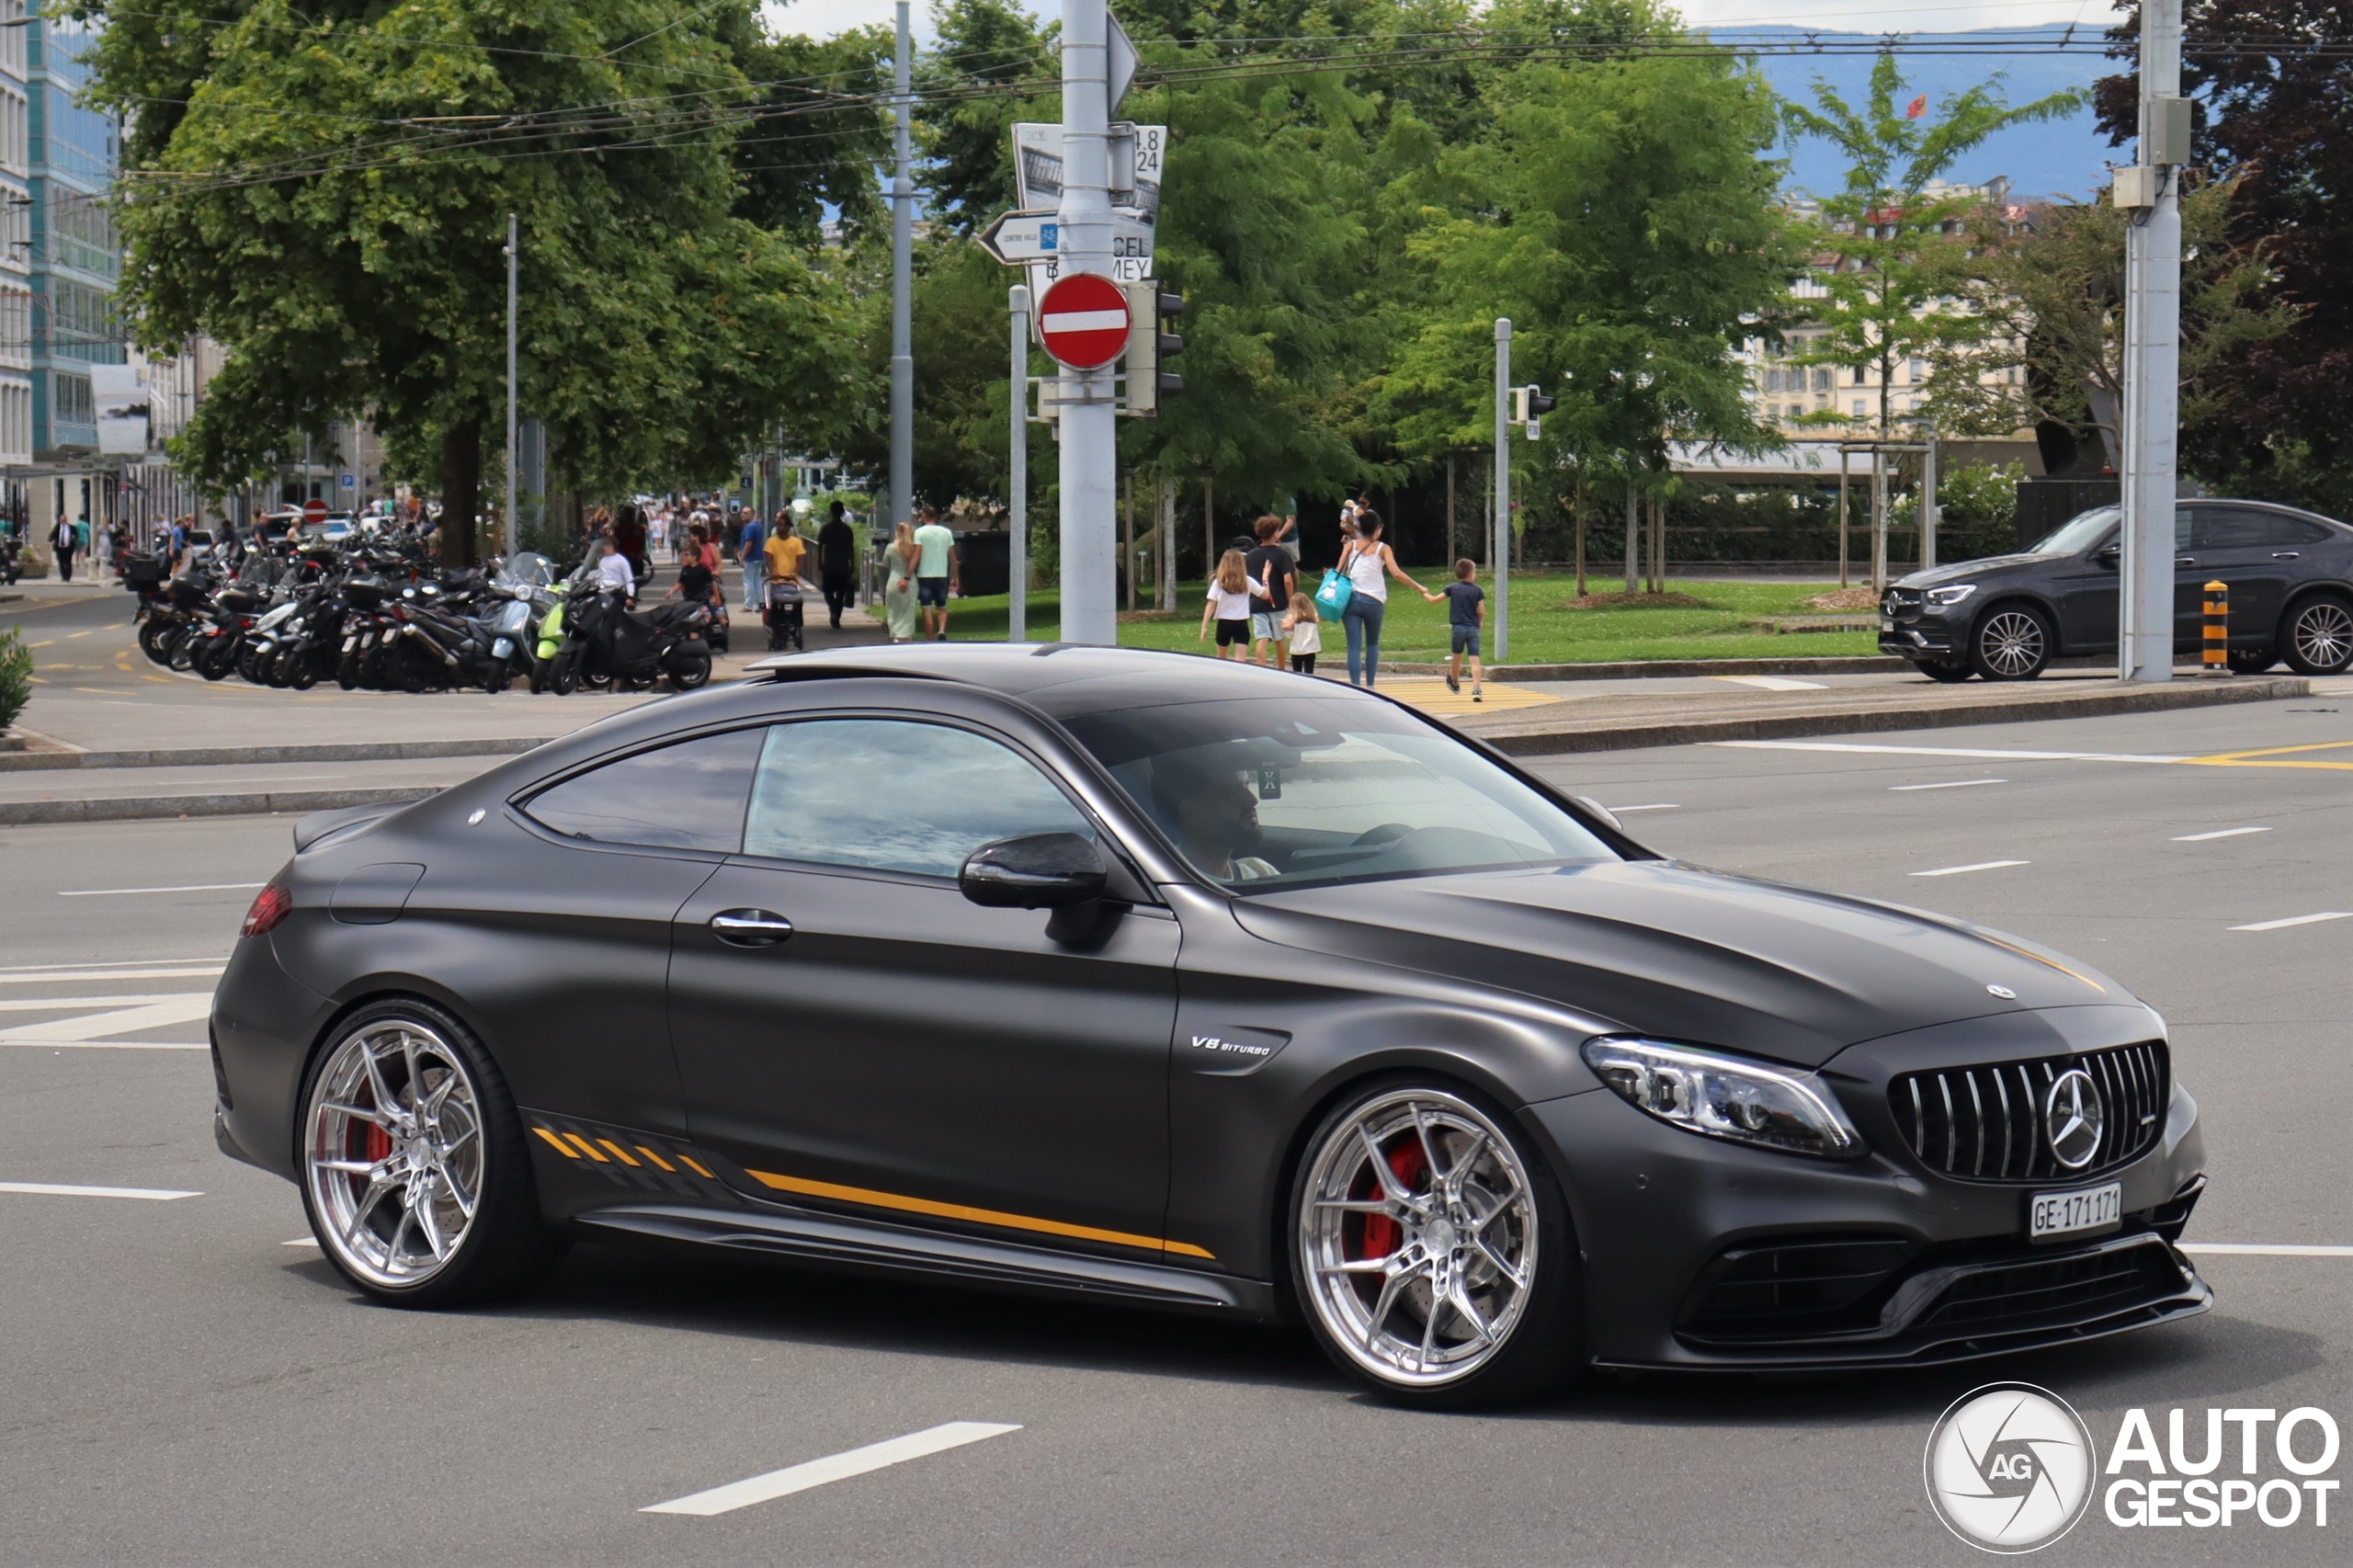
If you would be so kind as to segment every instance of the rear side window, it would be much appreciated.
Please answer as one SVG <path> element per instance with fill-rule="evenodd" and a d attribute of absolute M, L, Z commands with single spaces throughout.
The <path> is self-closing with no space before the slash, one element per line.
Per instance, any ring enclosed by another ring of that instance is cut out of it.
<path fill-rule="evenodd" d="M 698 738 L 623 757 L 577 776 L 537 795 L 523 809 L 534 821 L 564 836 L 611 844 L 734 853 L 741 847 L 746 803 L 765 731 L 752 729 Z"/>
<path fill-rule="evenodd" d="M 2318 524 L 2276 513 L 2251 509 L 2200 508 L 2197 543 L 2200 548 L 2290 548 L 2325 542 L 2331 537 L 2329 530 Z"/>
<path fill-rule="evenodd" d="M 746 854 L 803 862 L 955 878 L 974 848 L 999 839 L 1050 832 L 1096 836 L 1092 824 L 1035 765 L 1002 743 L 952 726 L 899 720 L 838 719 L 778 724 L 770 732 L 758 770 L 743 846 Z"/>

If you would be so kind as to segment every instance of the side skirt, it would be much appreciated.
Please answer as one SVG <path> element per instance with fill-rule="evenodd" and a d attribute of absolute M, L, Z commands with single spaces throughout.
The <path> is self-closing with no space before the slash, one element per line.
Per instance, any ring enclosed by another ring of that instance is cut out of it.
<path fill-rule="evenodd" d="M 1009 1243 L 948 1235 L 809 1210 L 753 1211 L 664 1203 L 591 1209 L 570 1216 L 574 1224 L 647 1238 L 743 1248 L 824 1265 L 929 1278 L 976 1286 L 1120 1299 L 1139 1304 L 1272 1319 L 1280 1313 L 1273 1287 L 1266 1282 L 1142 1263 L 1062 1253 Z"/>

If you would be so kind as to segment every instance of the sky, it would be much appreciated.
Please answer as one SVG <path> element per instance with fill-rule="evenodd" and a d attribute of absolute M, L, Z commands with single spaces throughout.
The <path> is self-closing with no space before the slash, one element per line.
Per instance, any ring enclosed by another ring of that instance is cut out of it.
<path fill-rule="evenodd" d="M 2093 33 L 2112 25 L 2115 17 L 2104 0 L 1980 0 L 1976 3 L 1876 4 L 1871 0 L 1686 0 L 1679 9 L 1690 25 L 1737 28 L 1777 26 L 1876 35 L 1889 30 L 1954 31 L 2075 24 Z M 2006 176 L 2018 196 L 2086 197 L 2104 184 L 2107 161 L 2129 157 L 2096 134 L 2087 111 L 2065 120 L 2020 128 L 1994 138 L 1957 165 L 1952 177 L 1973 183 Z M 824 36 L 870 23 L 889 26 L 895 15 L 893 0 L 795 0 L 766 6 L 770 23 L 783 30 Z M 2097 56 L 2016 56 L 2006 62 L 2005 87 L 2011 102 L 2022 102 L 2067 86 L 2082 86 L 2117 67 Z M 1764 67 L 1779 92 L 1803 99 L 1818 74 L 1855 101 L 1869 73 L 1868 56 L 1825 57 L 1814 60 L 1768 56 Z M 1903 61 L 1911 85 L 1938 98 L 1982 81 L 1993 62 L 1981 59 L 1915 55 Z M 1841 170 L 1819 142 L 1790 149 L 1791 188 L 1821 192 L 1836 188 Z M 912 25 L 919 42 L 930 37 L 927 0 L 915 0 Z M 1058 6 L 1058 0 L 1029 0 L 1033 12 Z"/>

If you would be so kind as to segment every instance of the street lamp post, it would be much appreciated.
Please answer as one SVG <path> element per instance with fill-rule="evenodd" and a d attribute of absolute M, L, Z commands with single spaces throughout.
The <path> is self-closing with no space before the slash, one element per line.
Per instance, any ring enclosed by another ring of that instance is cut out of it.
<path fill-rule="evenodd" d="M 502 513 L 504 553 L 511 559 L 517 546 L 516 505 L 517 458 L 517 215 L 509 211 L 506 252 L 506 412 L 504 508 Z"/>
<path fill-rule="evenodd" d="M 1059 380 L 1057 415 L 1060 441 L 1061 640 L 1066 642 L 1111 647 L 1117 641 L 1115 483 L 1117 451 L 1114 370 L 1108 366 L 1092 372 L 1063 368 Z M 1105 0 L 1063 0 L 1062 71 L 1063 184 L 1058 207 L 1059 276 L 1113 273 L 1108 66 L 1108 15 Z"/>
<path fill-rule="evenodd" d="M 2146 0 L 2141 10 L 2139 133 L 2136 165 L 2118 172 L 2119 205 L 2129 208 L 2122 447 L 2120 679 L 2160 683 L 2172 677 L 2181 224 L 2175 167 L 2188 155 L 2168 132 L 2188 128 L 2180 92 L 2181 0 Z"/>
<path fill-rule="evenodd" d="M 912 517 L 913 361 L 911 345 L 911 233 L 913 200 L 911 125 L 911 40 L 909 0 L 897 0 L 893 75 L 894 114 L 894 174 L 892 187 L 892 290 L 891 426 L 888 506 L 893 520 Z"/>

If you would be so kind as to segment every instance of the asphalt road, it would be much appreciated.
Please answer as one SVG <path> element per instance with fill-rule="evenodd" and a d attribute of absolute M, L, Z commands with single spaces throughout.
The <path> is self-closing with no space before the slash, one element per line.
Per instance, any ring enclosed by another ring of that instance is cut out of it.
<path fill-rule="evenodd" d="M 1920 1451 L 1937 1413 L 1981 1381 L 2025 1378 L 2074 1402 L 2106 1452 L 2127 1409 L 2188 1409 L 2195 1451 L 2206 1406 L 2353 1413 L 2353 1256 L 2200 1254 L 2220 1301 L 2203 1319 L 2095 1345 L 1940 1371 L 1862 1377 L 1608 1381 L 1540 1407 L 1472 1418 L 1405 1415 L 1356 1397 L 1297 1332 L 858 1281 L 739 1260 L 583 1249 L 537 1294 L 494 1310 L 424 1316 L 363 1306 L 308 1246 L 294 1190 L 212 1152 L 203 1052 L 109 1046 L 200 1042 L 202 1002 L 249 891 L 287 852 L 284 819 L 0 829 L 0 1181 L 194 1191 L 166 1201 L 0 1191 L 0 1562 L 1335 1563 L 1962 1562 L 1978 1561 L 1928 1511 Z M 1654 846 L 1703 862 L 1963 914 L 2080 954 L 2166 1011 L 2181 1078 L 2201 1100 L 2214 1181 L 2188 1240 L 2289 1248 L 2353 1244 L 2350 918 L 2234 931 L 2353 906 L 2353 700 L 1559 759 L 1544 770 L 1617 808 Z M 2126 1530 L 2094 1512 L 2039 1562 L 2341 1562 L 2342 1494 L 2328 1525 Z M 707 1518 L 642 1513 L 648 1506 L 954 1421 L 1018 1426 L 983 1440 Z M 2257 1480 L 2283 1477 L 2265 1441 Z"/>

